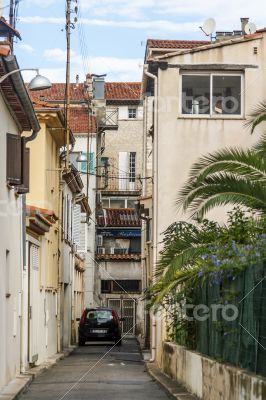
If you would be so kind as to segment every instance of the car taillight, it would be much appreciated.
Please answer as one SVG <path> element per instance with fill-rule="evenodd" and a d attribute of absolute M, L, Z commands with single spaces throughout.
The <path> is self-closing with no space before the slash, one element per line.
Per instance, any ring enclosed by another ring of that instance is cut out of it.
<path fill-rule="evenodd" d="M 118 319 L 116 314 L 114 310 L 112 310 L 112 314 L 113 320 L 116 322 L 114 323 L 118 323 Z"/>
<path fill-rule="evenodd" d="M 80 325 L 83 325 L 85 322 L 86 314 L 86 310 L 84 310 L 82 316 L 80 320 Z"/>

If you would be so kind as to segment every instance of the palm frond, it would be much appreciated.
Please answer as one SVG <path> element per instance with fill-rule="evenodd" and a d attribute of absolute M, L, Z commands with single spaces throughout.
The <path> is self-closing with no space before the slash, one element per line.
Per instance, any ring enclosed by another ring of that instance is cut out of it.
<path fill-rule="evenodd" d="M 251 128 L 251 133 L 253 133 L 255 129 L 261 122 L 266 121 L 266 101 L 263 101 L 256 106 L 250 115 L 246 124 L 246 126 Z"/>
<path fill-rule="evenodd" d="M 245 176 L 250 179 L 259 180 L 266 180 L 266 165 L 264 157 L 259 157 L 255 150 L 247 150 L 236 148 L 230 148 L 217 151 L 213 154 L 209 154 L 203 157 L 193 165 L 190 172 L 189 181 L 199 183 L 205 179 L 206 177 L 219 172 L 230 172 L 234 174 L 237 174 L 243 177 Z"/>
<path fill-rule="evenodd" d="M 218 174 L 207 178 L 198 186 L 196 185 L 185 186 L 181 192 L 180 191 L 179 203 L 183 203 L 184 210 L 192 211 L 193 212 L 192 216 L 199 216 L 200 218 L 213 208 L 218 206 L 231 205 L 241 205 L 259 212 L 266 213 L 266 186 L 257 181 L 249 181 L 245 179 L 242 180 L 232 175 L 224 173 L 225 174 Z"/>
<path fill-rule="evenodd" d="M 255 151 L 257 153 L 265 160 L 266 152 L 266 134 L 264 134 L 260 137 L 262 138 L 253 146 L 253 151 Z"/>

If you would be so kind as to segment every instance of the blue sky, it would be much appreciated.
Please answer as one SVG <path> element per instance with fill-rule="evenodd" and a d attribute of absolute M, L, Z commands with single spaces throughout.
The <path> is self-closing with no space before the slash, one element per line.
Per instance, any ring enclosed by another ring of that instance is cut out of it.
<path fill-rule="evenodd" d="M 250 17 L 251 21 L 256 23 L 258 28 L 266 26 L 266 17 L 264 0 L 230 0 L 134 0 L 78 0 L 77 4 L 73 1 L 73 7 L 79 5 L 78 22 L 72 33 L 72 52 L 71 77 L 73 82 L 77 73 L 83 80 L 85 72 L 107 73 L 107 80 L 124 81 L 139 80 L 141 75 L 146 38 L 177 39 L 206 39 L 198 27 L 206 18 L 213 17 L 217 20 L 217 30 L 227 30 L 240 29 L 240 17 Z M 41 71 L 53 81 L 64 81 L 66 50 L 66 45 L 64 28 L 65 0 L 20 0 L 17 27 L 22 36 L 22 41 L 15 44 L 15 52 L 21 67 L 40 67 Z M 32 76 L 27 71 L 24 78 L 28 79 Z M 8 4 L 8 0 L 3 0 L 3 7 Z"/>

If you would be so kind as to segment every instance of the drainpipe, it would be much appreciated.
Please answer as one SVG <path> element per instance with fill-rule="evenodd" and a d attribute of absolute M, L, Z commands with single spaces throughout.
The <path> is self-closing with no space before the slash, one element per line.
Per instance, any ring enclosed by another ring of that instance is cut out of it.
<path fill-rule="evenodd" d="M 148 72 L 148 65 L 144 65 L 144 74 L 148 77 L 154 81 L 154 139 L 153 168 L 153 278 L 153 283 L 155 283 L 155 276 L 157 261 L 158 232 L 158 169 L 158 77 L 152 73 Z M 156 318 L 154 314 L 152 316 L 152 336 L 151 357 L 150 362 L 154 362 L 156 358 L 156 329 L 157 327 Z"/>
<path fill-rule="evenodd" d="M 36 139 L 39 132 L 39 130 L 33 130 L 31 136 L 27 137 L 25 137 L 25 143 L 27 143 Z"/>

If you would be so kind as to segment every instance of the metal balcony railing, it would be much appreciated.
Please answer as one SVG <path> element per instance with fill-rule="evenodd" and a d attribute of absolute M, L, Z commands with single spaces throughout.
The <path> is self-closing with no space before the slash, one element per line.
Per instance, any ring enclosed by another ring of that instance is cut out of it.
<path fill-rule="evenodd" d="M 98 127 L 99 128 L 103 130 L 108 130 L 118 129 L 118 108 L 110 108 L 102 107 L 97 109 L 96 114 L 97 123 Z"/>
<path fill-rule="evenodd" d="M 142 186 L 140 181 L 137 175 L 135 175 L 128 173 L 121 172 L 116 168 L 111 166 L 102 167 L 98 168 L 98 186 L 99 190 L 112 191 L 123 192 L 127 191 L 132 192 L 137 192 L 141 191 Z"/>

